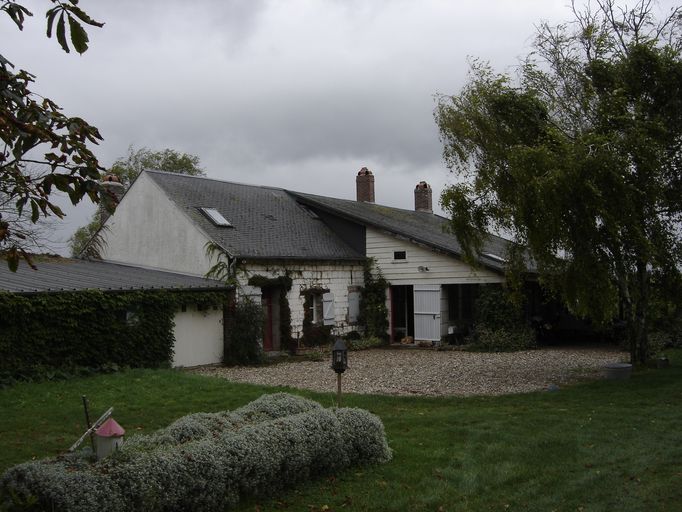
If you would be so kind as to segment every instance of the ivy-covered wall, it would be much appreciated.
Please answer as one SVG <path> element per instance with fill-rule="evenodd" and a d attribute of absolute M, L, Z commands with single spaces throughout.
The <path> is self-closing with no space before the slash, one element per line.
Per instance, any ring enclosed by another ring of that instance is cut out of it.
<path fill-rule="evenodd" d="M 110 365 L 137 367 L 155 367 L 171 363 L 174 345 L 173 324 L 174 312 L 184 304 L 192 303 L 207 306 L 226 303 L 228 292 L 133 291 L 122 293 L 94 291 L 80 291 L 46 294 L 24 295 L 0 293 L 0 380 L 23 379 L 38 376 L 50 369 L 68 370 L 79 367 L 100 368 Z"/>

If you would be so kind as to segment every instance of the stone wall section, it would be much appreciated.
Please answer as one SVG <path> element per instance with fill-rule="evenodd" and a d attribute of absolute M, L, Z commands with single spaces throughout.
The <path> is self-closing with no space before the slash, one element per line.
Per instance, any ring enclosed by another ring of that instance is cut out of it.
<path fill-rule="evenodd" d="M 249 286 L 248 281 L 252 276 L 259 275 L 271 278 L 287 275 L 292 279 L 292 287 L 287 295 L 291 311 L 292 337 L 296 339 L 302 337 L 302 331 L 304 315 L 304 296 L 300 293 L 309 289 L 328 289 L 334 296 L 334 308 L 335 324 L 332 331 L 334 335 L 341 335 L 359 328 L 357 324 L 348 323 L 348 292 L 364 285 L 362 263 L 342 262 L 335 263 L 327 262 L 299 262 L 293 261 L 288 263 L 274 262 L 270 264 L 259 262 L 248 262 L 244 266 L 245 270 L 238 271 L 237 276 L 239 284 L 237 294 L 250 297 L 255 301 L 259 301 L 261 296 L 261 288 Z"/>

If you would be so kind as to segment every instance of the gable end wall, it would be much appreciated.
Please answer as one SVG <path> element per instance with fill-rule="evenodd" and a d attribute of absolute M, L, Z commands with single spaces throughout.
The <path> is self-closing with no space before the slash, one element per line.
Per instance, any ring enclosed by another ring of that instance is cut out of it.
<path fill-rule="evenodd" d="M 103 237 L 106 243 L 102 255 L 104 260 L 188 274 L 203 277 L 211 265 L 203 250 L 208 238 L 167 196 L 163 190 L 144 173 L 137 179 L 123 198 L 116 211 L 106 222 Z"/>
<path fill-rule="evenodd" d="M 465 284 L 500 283 L 504 282 L 504 276 L 483 268 L 474 268 L 455 257 L 432 250 L 411 241 L 399 238 L 373 228 L 368 227 L 366 231 L 367 256 L 373 258 L 387 280 L 393 285 L 436 284 Z M 406 251 L 406 260 L 394 260 L 395 251 Z M 419 267 L 428 268 L 428 271 L 420 271 Z"/>

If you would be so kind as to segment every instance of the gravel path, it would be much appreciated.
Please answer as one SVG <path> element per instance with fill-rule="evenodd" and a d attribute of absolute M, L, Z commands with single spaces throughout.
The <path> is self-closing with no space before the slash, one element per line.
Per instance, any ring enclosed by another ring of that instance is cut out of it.
<path fill-rule="evenodd" d="M 560 386 L 588 379 L 601 378 L 605 364 L 627 360 L 627 354 L 612 350 L 579 348 L 575 349 L 548 349 L 508 353 L 481 353 L 454 351 L 375 349 L 349 353 L 349 368 L 344 375 L 343 386 L 345 392 L 369 394 L 442 396 L 495 395 L 527 392 L 545 389 L 552 384 Z M 336 390 L 336 376 L 330 368 L 330 363 L 326 359 L 322 362 L 302 361 L 285 362 L 259 367 L 207 367 L 190 370 L 197 373 L 225 378 L 231 381 L 276 386 L 287 386 L 325 392 Z"/>

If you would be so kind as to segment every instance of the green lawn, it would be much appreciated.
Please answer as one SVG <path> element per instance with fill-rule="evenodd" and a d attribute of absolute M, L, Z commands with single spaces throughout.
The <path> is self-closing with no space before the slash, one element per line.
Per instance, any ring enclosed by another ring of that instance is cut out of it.
<path fill-rule="evenodd" d="M 294 511 L 349 510 L 438 510 L 639 511 L 682 510 L 682 351 L 670 352 L 672 368 L 640 371 L 629 381 L 603 381 L 555 391 L 490 398 L 405 398 L 347 395 L 344 405 L 366 408 L 382 417 L 395 458 L 387 465 L 353 470 L 310 483 L 276 499 L 246 501 L 240 510 L 290 510 Z M 83 429 L 81 394 L 89 396 L 94 416 L 113 405 L 115 418 L 129 433 L 152 431 L 187 413 L 235 408 L 275 388 L 232 384 L 222 380 L 167 370 L 159 371 L 134 371 L 67 381 L 20 385 L 0 391 L 0 470 L 33 457 L 52 456 L 73 443 Z M 334 395 L 299 392 L 331 407 Z"/>

